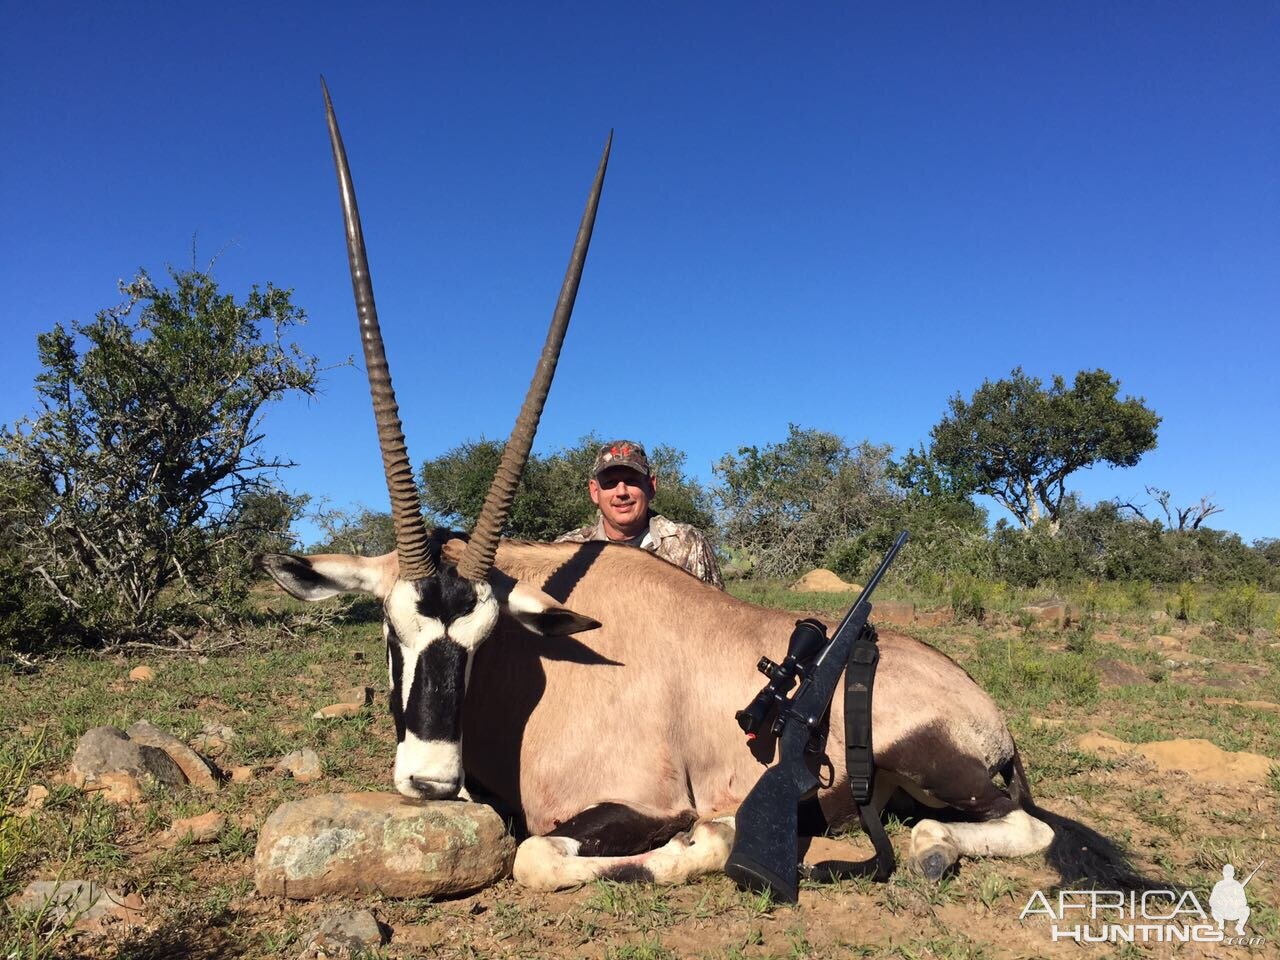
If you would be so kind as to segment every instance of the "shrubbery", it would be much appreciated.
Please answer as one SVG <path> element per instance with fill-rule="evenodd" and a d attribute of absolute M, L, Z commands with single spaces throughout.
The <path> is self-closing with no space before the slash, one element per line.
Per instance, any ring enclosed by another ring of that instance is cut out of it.
<path fill-rule="evenodd" d="M 159 289 L 144 272 L 124 288 L 128 301 L 68 330 L 58 326 L 40 337 L 39 413 L 0 433 L 0 651 L 42 647 L 53 638 L 112 640 L 180 635 L 243 604 L 252 574 L 252 553 L 296 549 L 291 526 L 308 502 L 270 484 L 279 463 L 260 453 L 262 408 L 290 391 L 313 392 L 317 361 L 280 338 L 304 317 L 285 290 L 254 288 L 242 304 L 220 292 L 208 273 L 172 271 L 172 288 Z M 928 449 L 891 460 L 891 448 L 792 425 L 782 442 L 742 447 L 715 463 L 716 486 L 710 491 L 686 474 L 684 452 L 661 444 L 648 449 L 659 483 L 654 510 L 704 529 L 727 557 L 726 574 L 781 579 L 824 565 L 852 581 L 868 575 L 901 528 L 911 531 L 911 543 L 894 568 L 894 578 L 936 596 L 949 594 L 958 617 L 982 621 L 1015 588 L 1085 584 L 1090 610 L 1118 604 L 1141 608 L 1151 601 L 1151 583 L 1177 587 L 1168 602 L 1169 614 L 1188 620 L 1204 607 L 1225 624 L 1249 629 L 1272 615 L 1259 591 L 1280 589 L 1280 540 L 1245 545 L 1237 535 L 1201 526 L 1219 507 L 1202 498 L 1199 507 L 1171 511 L 1169 493 L 1149 487 L 1169 523 L 1147 519 L 1142 506 L 1105 502 L 1086 507 L 1063 489 L 1066 475 L 1092 462 L 1129 465 L 1154 444 L 1158 417 L 1138 400 L 1118 397 L 1118 382 L 1103 371 L 1081 373 L 1070 387 L 1059 377 L 1049 387 L 1015 369 L 1011 379 L 984 384 L 969 402 L 955 396 Z M 529 459 L 504 534 L 529 540 L 550 540 L 594 518 L 585 485 L 601 440 L 592 433 L 571 447 Z M 429 521 L 466 530 L 474 523 L 501 456 L 502 443 L 483 439 L 464 443 L 421 465 L 421 496 Z M 365 509 L 320 512 L 321 550 L 372 555 L 395 548 L 389 515 Z M 976 490 L 994 494 L 1019 520 L 989 527 L 987 513 L 971 499 Z M 1016 469 L 1002 460 L 1001 434 L 1019 425 Z M 1209 599 L 1197 588 L 1206 583 L 1223 588 Z"/>
<path fill-rule="evenodd" d="M 261 453 L 261 408 L 291 391 L 313 392 L 317 362 L 280 338 L 304 317 L 285 290 L 253 288 L 243 303 L 219 291 L 211 276 L 195 269 L 171 272 L 172 287 L 159 288 L 145 272 L 121 289 L 128 300 L 69 330 L 60 325 L 37 338 L 42 369 L 35 385 L 41 408 L 33 418 L 0 431 L 0 466 L 4 481 L 0 504 L 0 563 L 8 568 L 0 604 L 0 615 L 14 624 L 8 643 L 47 643 L 52 633 L 103 641 L 174 636 L 235 608 L 244 598 L 251 575 L 250 555 L 264 546 L 279 545 L 302 502 L 271 487 L 273 473 L 286 464 Z"/>
<path fill-rule="evenodd" d="M 721 481 L 715 490 L 724 545 L 735 553 L 736 569 L 765 577 L 785 577 L 824 563 L 834 563 L 842 569 L 855 568 L 874 547 L 876 523 L 896 509 L 899 496 L 885 470 L 891 448 L 865 442 L 854 448 L 834 434 L 790 425 L 787 439 L 774 445 L 741 447 L 736 454 L 726 454 L 713 468 Z"/>
<path fill-rule="evenodd" d="M 1180 606 L 1194 607 L 1192 584 L 1253 584 L 1264 589 L 1280 589 L 1280 545 L 1273 539 L 1249 546 L 1234 533 L 1202 527 L 1174 529 L 1127 512 L 1112 501 L 1085 507 L 1072 494 L 1063 497 L 1055 524 L 1043 519 L 1026 531 L 1002 519 L 989 529 L 985 512 L 920 458 L 900 465 L 887 459 L 887 449 L 865 444 L 855 450 L 838 437 L 792 427 L 788 441 L 725 458 L 719 466 L 724 545 L 755 557 L 754 572 L 777 578 L 791 577 L 820 564 L 855 582 L 869 574 L 901 528 L 911 531 L 911 544 L 894 566 L 895 578 L 934 594 L 955 592 L 956 608 L 977 620 L 985 604 L 974 593 L 980 583 L 999 582 L 1022 588 L 1102 582 L 1169 585 L 1188 584 Z M 838 489 L 851 506 L 837 514 L 825 499 Z M 1230 617 L 1237 621 L 1255 616 L 1242 601 L 1234 603 Z M 856 481 L 835 482 L 843 470 L 854 474 Z"/>

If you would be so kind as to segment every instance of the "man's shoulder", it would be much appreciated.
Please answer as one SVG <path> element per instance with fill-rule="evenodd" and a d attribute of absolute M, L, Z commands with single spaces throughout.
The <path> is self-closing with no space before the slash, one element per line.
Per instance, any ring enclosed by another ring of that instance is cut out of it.
<path fill-rule="evenodd" d="M 670 520 L 660 515 L 655 514 L 650 517 L 650 531 L 655 538 L 676 537 L 684 539 L 705 539 L 704 534 L 696 527 L 690 524 Z"/>
<path fill-rule="evenodd" d="M 597 528 L 597 524 L 589 524 L 568 532 L 556 538 L 555 542 L 587 542 L 595 538 Z"/>

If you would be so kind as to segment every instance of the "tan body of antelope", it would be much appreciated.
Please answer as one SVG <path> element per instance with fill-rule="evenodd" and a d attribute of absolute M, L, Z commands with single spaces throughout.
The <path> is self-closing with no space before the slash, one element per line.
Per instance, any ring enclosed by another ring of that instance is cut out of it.
<path fill-rule="evenodd" d="M 534 544 L 498 540 L 555 368 L 582 270 L 607 163 L 608 144 L 597 172 L 543 354 L 480 518 L 469 541 L 423 524 L 383 350 L 350 174 L 327 91 L 326 104 L 343 205 L 354 291 L 397 534 L 397 551 L 382 557 L 267 555 L 262 565 L 290 594 L 313 601 L 342 592 L 366 592 L 383 600 L 392 710 L 398 731 L 394 783 L 410 799 L 454 799 L 470 784 L 518 818 L 529 835 L 517 856 L 516 877 L 533 886 L 552 889 L 600 876 L 671 880 L 722 866 L 732 838 L 732 819 L 720 816 L 742 800 L 765 768 L 769 742 L 749 750 L 733 717 L 762 683 L 754 667 L 761 654 L 780 659 L 793 625 L 792 615 L 738 601 L 647 552 L 608 544 Z M 923 818 L 912 829 L 912 860 L 929 876 L 939 876 L 961 855 L 1021 855 L 1044 850 L 1066 822 L 1033 806 L 1014 743 L 996 705 L 958 665 L 924 643 L 887 631 L 881 634 L 873 718 L 879 809 L 898 790 L 927 806 L 947 810 L 953 822 Z M 843 765 L 841 703 L 835 699 L 828 750 L 834 777 L 819 799 L 827 820 L 835 824 L 854 813 Z"/>

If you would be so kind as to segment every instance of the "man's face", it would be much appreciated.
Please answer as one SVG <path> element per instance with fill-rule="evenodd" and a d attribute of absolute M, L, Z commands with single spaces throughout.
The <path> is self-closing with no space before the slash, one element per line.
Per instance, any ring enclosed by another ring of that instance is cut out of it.
<path fill-rule="evenodd" d="M 606 533 L 611 539 L 629 539 L 642 531 L 648 519 L 649 502 L 657 488 L 654 480 L 628 467 L 620 466 L 606 469 L 589 482 L 589 492 L 592 500 L 601 511 Z"/>

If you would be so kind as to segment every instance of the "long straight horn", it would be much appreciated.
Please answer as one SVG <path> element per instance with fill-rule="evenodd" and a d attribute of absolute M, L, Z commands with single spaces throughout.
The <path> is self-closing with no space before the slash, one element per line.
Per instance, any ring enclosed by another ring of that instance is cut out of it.
<path fill-rule="evenodd" d="M 510 437 L 467 548 L 457 567 L 460 576 L 473 581 L 483 580 L 492 566 L 499 538 L 529 455 L 555 370 L 578 290 L 592 234 L 612 141 L 612 130 L 607 140 L 587 202 L 545 343 L 526 397 Z"/>
<path fill-rule="evenodd" d="M 400 578 L 417 581 L 433 576 L 435 571 L 428 547 L 428 537 L 421 513 L 421 507 L 407 451 L 380 330 L 354 188 L 342 140 L 328 90 L 322 78 L 328 126 L 337 173 L 346 234 L 348 256 L 361 338 L 394 523 Z"/>

